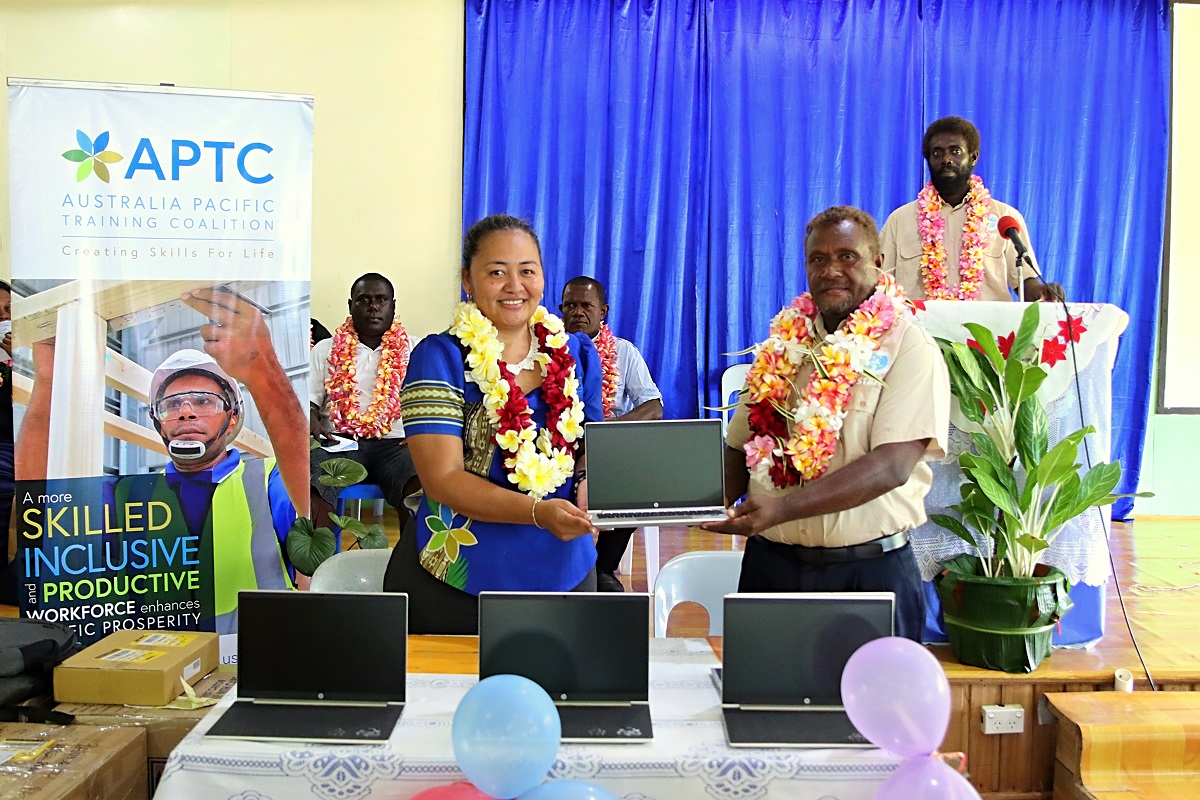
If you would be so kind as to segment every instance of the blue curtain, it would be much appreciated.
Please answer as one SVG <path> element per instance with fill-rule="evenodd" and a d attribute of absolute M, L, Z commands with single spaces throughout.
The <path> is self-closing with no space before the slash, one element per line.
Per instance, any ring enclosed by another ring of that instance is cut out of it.
<path fill-rule="evenodd" d="M 693 416 L 719 403 L 718 380 L 729 356 L 764 336 L 769 318 L 805 285 L 801 239 L 806 219 L 831 204 L 861 206 L 880 219 L 914 197 L 926 177 L 919 144 L 926 123 L 948 113 L 972 118 L 983 134 L 979 172 L 995 195 L 1021 209 L 1048 280 L 1063 282 L 1071 299 L 1115 303 L 1131 315 L 1114 374 L 1113 454 L 1125 463 L 1124 491 L 1136 486 L 1148 409 L 1161 260 L 1168 143 L 1169 29 L 1166 0 L 711 0 L 615 3 L 611 0 L 471 1 L 466 20 L 465 224 L 497 210 L 531 218 L 543 238 L 548 303 L 554 306 L 566 278 L 591 273 L 609 286 L 613 328 L 640 347 L 663 391 L 668 416 Z M 1114 508 L 1120 518 L 1132 508 L 1128 501 Z"/>
<path fill-rule="evenodd" d="M 546 277 L 545 305 L 556 311 L 565 281 L 586 273 L 609 287 L 610 321 L 615 333 L 636 343 L 663 393 L 667 417 L 687 417 L 696 415 L 698 318 L 694 311 L 707 292 L 706 242 L 708 175 L 706 16 L 701 0 L 615 3 L 611 0 L 468 2 L 466 33 L 466 103 L 463 208 L 465 226 L 490 213 L 504 212 L 530 219 L 541 239 Z"/>

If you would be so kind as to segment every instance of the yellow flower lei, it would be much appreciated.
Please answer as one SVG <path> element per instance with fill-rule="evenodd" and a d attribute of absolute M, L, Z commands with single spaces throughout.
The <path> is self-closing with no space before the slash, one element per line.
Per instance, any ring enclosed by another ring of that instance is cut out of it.
<path fill-rule="evenodd" d="M 530 322 L 531 333 L 539 345 L 534 359 L 543 377 L 543 395 L 547 401 L 547 426 L 539 430 L 531 417 L 528 401 L 506 366 L 502 364 L 503 347 L 496 328 L 474 303 L 463 302 L 456 308 L 449 332 L 467 348 L 467 367 L 472 378 L 481 390 L 488 420 L 495 429 L 494 441 L 508 456 L 504 461 L 509 481 L 533 497 L 541 498 L 554 492 L 570 478 L 574 469 L 576 451 L 583 434 L 584 406 L 580 398 L 575 363 L 567 348 L 569 338 L 560 319 L 539 305 Z M 561 380 L 561 392 L 555 390 Z"/>

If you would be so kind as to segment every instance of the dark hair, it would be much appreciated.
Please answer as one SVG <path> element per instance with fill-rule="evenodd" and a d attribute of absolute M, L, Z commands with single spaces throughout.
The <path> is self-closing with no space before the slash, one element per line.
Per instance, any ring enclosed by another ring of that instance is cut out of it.
<path fill-rule="evenodd" d="M 929 156 L 930 144 L 933 137 L 945 133 L 956 134 L 962 136 L 966 142 L 968 153 L 976 156 L 980 153 L 981 141 L 979 131 L 969 120 L 956 116 L 947 116 L 936 120 L 928 126 L 924 135 L 922 145 L 922 155 L 927 160 Z"/>
<path fill-rule="evenodd" d="M 878 254 L 880 250 L 880 240 L 877 225 L 873 217 L 868 213 L 855 207 L 842 205 L 830 207 L 811 218 L 806 225 L 804 238 L 805 242 L 814 231 L 836 225 L 842 222 L 850 221 L 859 225 L 866 234 L 872 249 L 872 254 Z"/>
<path fill-rule="evenodd" d="M 310 332 L 312 341 L 314 344 L 323 340 L 332 338 L 332 334 L 329 331 L 319 320 L 310 317 Z"/>
<path fill-rule="evenodd" d="M 566 282 L 563 291 L 565 296 L 566 291 L 572 287 L 578 287 L 583 288 L 594 287 L 598 295 L 601 306 L 607 303 L 605 286 L 596 279 L 589 276 L 577 276 Z"/>
<path fill-rule="evenodd" d="M 484 239 L 491 234 L 499 231 L 512 230 L 522 231 L 530 236 L 537 248 L 539 260 L 542 254 L 539 240 L 531 225 L 524 220 L 505 214 L 494 214 L 479 220 L 468 229 L 464 237 L 462 256 L 462 270 L 469 270 L 471 260 L 477 253 Z"/>
<path fill-rule="evenodd" d="M 11 285 L 6 281 L 0 279 L 0 289 L 11 294 L 12 292 Z"/>
<path fill-rule="evenodd" d="M 384 283 L 388 288 L 392 295 L 393 299 L 395 298 L 395 292 L 392 282 L 386 277 L 379 273 L 371 272 L 362 275 L 355 280 L 351 285 L 350 290 L 350 298 L 353 299 L 355 288 L 361 283 L 368 281 L 378 281 Z"/>

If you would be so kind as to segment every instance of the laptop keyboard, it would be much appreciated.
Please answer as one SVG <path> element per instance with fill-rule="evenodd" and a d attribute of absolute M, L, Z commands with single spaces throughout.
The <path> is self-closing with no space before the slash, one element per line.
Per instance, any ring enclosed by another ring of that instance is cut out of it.
<path fill-rule="evenodd" d="M 634 741 L 644 741 L 652 738 L 651 721 L 648 704 L 634 704 L 611 706 L 558 706 L 562 729 L 562 739 L 585 740 Z"/>
<path fill-rule="evenodd" d="M 872 746 L 853 725 L 844 711 L 749 710 L 724 707 L 723 712 L 728 740 L 732 745 L 753 746 L 809 746 L 813 747 L 848 746 Z"/>
<path fill-rule="evenodd" d="M 600 520 L 629 518 L 646 519 L 685 518 L 691 517 L 717 515 L 722 513 L 722 509 L 706 508 L 678 508 L 674 509 L 643 511 L 631 511 L 627 510 L 615 511 L 596 511 L 591 513 L 594 519 Z"/>
<path fill-rule="evenodd" d="M 257 704 L 250 701 L 237 701 L 228 709 L 206 734 L 211 736 L 231 738 L 275 738 L 296 741 L 320 742 L 325 741 L 370 742 L 387 741 L 401 714 L 403 706 L 394 704 L 386 706 L 352 706 Z"/>

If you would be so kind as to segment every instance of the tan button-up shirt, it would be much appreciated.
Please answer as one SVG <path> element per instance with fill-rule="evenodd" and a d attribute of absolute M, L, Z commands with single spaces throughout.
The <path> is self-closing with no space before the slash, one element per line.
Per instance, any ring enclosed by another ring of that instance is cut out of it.
<path fill-rule="evenodd" d="M 1022 239 L 1029 251 L 1030 260 L 1037 266 L 1026 223 L 1019 211 L 1011 206 L 992 199 L 992 212 L 985 223 L 990 233 L 984 257 L 985 276 L 979 299 L 986 301 L 1010 301 L 1015 299 L 1009 289 L 1016 289 L 1025 278 L 1036 277 L 1038 273 L 1024 262 L 1018 277 L 1015 246 L 998 233 L 997 223 L 1002 216 L 1013 216 L 1020 226 Z M 926 295 L 920 271 L 920 264 L 923 247 L 917 223 L 917 200 L 892 211 L 881 231 L 881 249 L 885 257 L 884 269 L 893 271 L 897 281 L 911 299 L 924 299 Z M 957 206 L 942 205 L 941 212 L 945 220 L 944 246 L 946 251 L 946 283 L 952 287 L 960 284 L 958 268 L 964 227 L 966 223 L 967 205 L 965 200 Z"/>
<path fill-rule="evenodd" d="M 924 499 L 930 488 L 932 473 L 925 461 L 942 459 L 945 455 L 951 397 L 947 370 L 939 349 L 925 330 L 901 317 L 883 337 L 878 353 L 886 353 L 889 361 L 883 385 L 864 377 L 853 387 L 838 444 L 824 478 L 842 469 L 854 470 L 853 462 L 881 444 L 930 439 L 924 455 L 905 484 L 860 506 L 821 516 L 789 521 L 763 531 L 760 535 L 773 541 L 816 547 L 840 547 L 858 544 L 917 527 L 925 521 Z M 742 399 L 727 429 L 726 444 L 740 451 L 749 438 L 747 395 L 742 394 Z M 751 477 L 749 493 L 779 496 L 805 489 L 803 485 L 780 490 L 768 481 L 765 486 Z M 801 369 L 794 383 L 801 388 L 806 384 L 813 368 L 811 364 Z M 816 332 L 823 337 L 826 332 L 818 315 Z"/>

